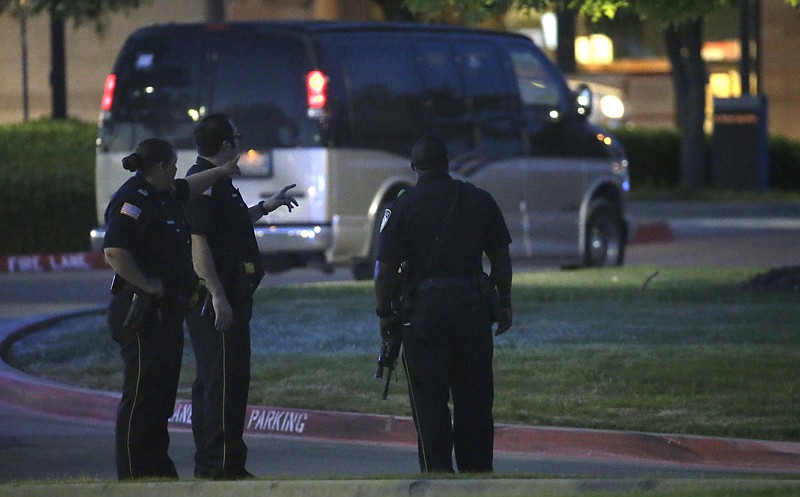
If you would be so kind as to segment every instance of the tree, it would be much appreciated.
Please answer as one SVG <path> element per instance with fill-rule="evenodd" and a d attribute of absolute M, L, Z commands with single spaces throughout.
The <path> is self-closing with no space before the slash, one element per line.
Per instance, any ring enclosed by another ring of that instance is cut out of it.
<path fill-rule="evenodd" d="M 64 24 L 66 20 L 72 19 L 76 27 L 87 21 L 93 22 L 98 33 L 102 33 L 105 28 L 108 13 L 123 11 L 128 12 L 151 0 L 0 0 L 0 14 L 9 13 L 15 16 L 23 16 L 38 15 L 46 12 L 50 17 L 51 43 L 51 71 L 50 78 L 52 94 L 52 110 L 53 118 L 60 119 L 67 117 Z"/>
<path fill-rule="evenodd" d="M 643 18 L 654 19 L 662 24 L 665 43 L 671 67 L 678 129 L 682 132 L 681 149 L 681 187 L 687 191 L 706 185 L 703 129 L 707 72 L 701 53 L 703 38 L 703 17 L 716 8 L 735 5 L 742 0 L 511 0 L 515 8 L 543 10 L 558 9 L 575 9 L 595 20 L 604 17 L 613 18 L 618 11 L 628 10 Z M 429 18 L 446 9 L 463 10 L 471 13 L 471 17 L 488 16 L 492 10 L 505 5 L 508 0 L 404 0 L 411 11 Z M 800 0 L 783 0 L 789 5 L 797 7 Z"/>
<path fill-rule="evenodd" d="M 226 9 L 225 0 L 206 0 L 206 19 L 210 22 L 222 22 L 226 20 Z"/>

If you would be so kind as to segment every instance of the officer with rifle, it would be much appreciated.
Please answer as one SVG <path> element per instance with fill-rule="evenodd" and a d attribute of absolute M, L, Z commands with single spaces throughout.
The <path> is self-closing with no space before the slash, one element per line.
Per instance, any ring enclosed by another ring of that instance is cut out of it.
<path fill-rule="evenodd" d="M 417 185 L 400 196 L 386 209 L 380 229 L 375 278 L 376 308 L 386 352 L 381 368 L 393 366 L 392 353 L 399 350 L 398 339 L 402 340 L 403 357 L 413 418 L 417 432 L 419 464 L 422 472 L 453 472 L 453 452 L 458 472 L 491 472 L 493 468 L 493 348 L 492 325 L 497 321 L 496 336 L 508 330 L 512 323 L 511 296 L 512 271 L 508 245 L 511 241 L 502 213 L 489 193 L 473 185 L 450 178 L 446 147 L 438 137 L 428 135 L 417 141 L 412 150 L 412 167 L 417 173 Z M 483 254 L 490 262 L 490 276 L 483 272 Z M 452 395 L 452 418 L 448 405 Z"/>

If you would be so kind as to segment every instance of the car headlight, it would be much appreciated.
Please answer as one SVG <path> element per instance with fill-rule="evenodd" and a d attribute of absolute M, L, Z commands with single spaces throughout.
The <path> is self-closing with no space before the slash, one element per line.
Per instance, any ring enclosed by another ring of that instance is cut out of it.
<path fill-rule="evenodd" d="M 624 115 L 624 105 L 620 98 L 614 95 L 605 95 L 600 100 L 600 110 L 605 117 L 611 119 L 621 119 Z"/>

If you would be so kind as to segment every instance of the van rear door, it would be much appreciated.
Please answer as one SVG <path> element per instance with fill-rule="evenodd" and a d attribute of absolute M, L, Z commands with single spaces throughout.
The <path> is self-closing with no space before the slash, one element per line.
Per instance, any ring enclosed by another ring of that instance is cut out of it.
<path fill-rule="evenodd" d="M 170 25 L 144 28 L 132 34 L 125 43 L 107 81 L 102 103 L 96 160 L 96 194 L 98 227 L 104 224 L 103 214 L 111 196 L 131 174 L 121 167 L 121 159 L 132 152 L 139 141 L 151 137 L 158 137 L 173 143 L 179 153 L 178 175 L 182 176 L 195 159 L 192 132 L 200 104 L 201 64 L 203 57 L 199 32 L 196 28 Z M 92 238 L 93 247 L 99 249 L 102 239 Z"/>
<path fill-rule="evenodd" d="M 252 205 L 276 192 L 286 184 L 299 183 L 292 194 L 300 198 L 300 206 L 288 217 L 288 210 L 279 209 L 263 220 L 272 223 L 309 221 L 312 216 L 303 194 L 310 185 L 304 183 L 307 175 L 300 167 L 305 165 L 280 160 L 282 149 L 291 149 L 316 145 L 314 135 L 319 133 L 307 115 L 306 77 L 311 69 L 311 59 L 302 36 L 295 31 L 273 26 L 231 25 L 208 32 L 205 37 L 205 62 L 202 100 L 210 112 L 228 114 L 242 135 L 240 143 L 242 176 L 234 180 L 247 204 Z"/>

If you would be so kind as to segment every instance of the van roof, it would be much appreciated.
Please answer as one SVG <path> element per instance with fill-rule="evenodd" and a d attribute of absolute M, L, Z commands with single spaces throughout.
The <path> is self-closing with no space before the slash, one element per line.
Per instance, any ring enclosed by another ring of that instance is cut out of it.
<path fill-rule="evenodd" d="M 200 29 L 204 30 L 249 29 L 259 30 L 267 28 L 274 28 L 304 32 L 309 34 L 327 32 L 381 31 L 406 32 L 457 32 L 467 34 L 493 34 L 518 38 L 530 41 L 530 39 L 522 35 L 515 33 L 441 24 L 427 24 L 408 22 L 349 21 L 294 20 L 288 21 L 238 21 L 211 23 L 174 23 L 156 24 L 139 29 L 138 32 L 171 30 L 178 29 L 195 30 Z"/>

